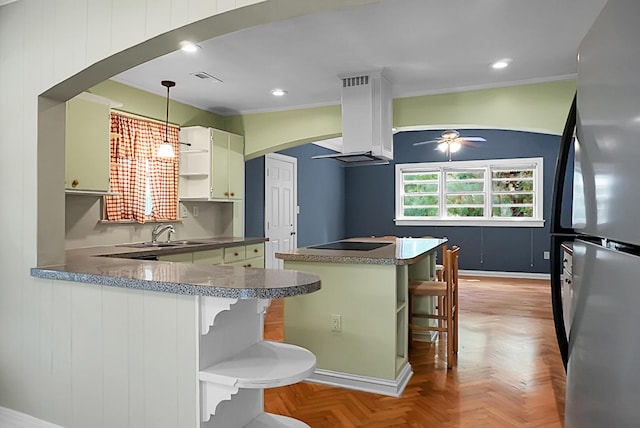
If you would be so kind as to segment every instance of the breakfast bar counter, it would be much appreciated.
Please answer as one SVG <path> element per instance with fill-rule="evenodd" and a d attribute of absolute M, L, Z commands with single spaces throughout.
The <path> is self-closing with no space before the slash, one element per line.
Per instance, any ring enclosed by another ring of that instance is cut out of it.
<path fill-rule="evenodd" d="M 284 260 L 285 269 L 314 273 L 322 279 L 322 289 L 316 293 L 292 297 L 284 301 L 284 341 L 309 349 L 317 358 L 317 367 L 310 379 L 318 382 L 394 396 L 401 395 L 412 373 L 408 358 L 408 284 L 410 279 L 432 279 L 435 273 L 435 252 L 448 240 L 433 238 L 353 238 L 276 254 L 277 258 Z"/>
<path fill-rule="evenodd" d="M 374 264 L 387 265 L 413 265 L 425 258 L 446 242 L 446 239 L 430 238 L 392 238 L 384 237 L 378 238 L 370 237 L 368 238 L 352 238 L 320 245 L 297 249 L 291 252 L 283 253 L 277 253 L 276 257 L 286 261 L 324 262 L 337 263 Z"/>
<path fill-rule="evenodd" d="M 270 299 L 308 294 L 321 289 L 319 276 L 308 273 L 243 267 L 242 251 L 250 252 L 254 260 L 259 259 L 265 238 L 212 238 L 195 241 L 126 244 L 67 250 L 65 264 L 32 268 L 31 275 L 41 279 L 40 287 L 46 287 L 46 293 L 58 308 L 50 317 L 55 346 L 68 354 L 69 367 L 52 360 L 52 371 L 69 370 L 73 372 L 73 385 L 59 385 L 56 394 L 71 394 L 79 406 L 93 402 L 104 402 L 130 409 L 123 412 L 109 412 L 105 426 L 202 427 L 307 427 L 302 421 L 264 412 L 263 389 L 291 384 L 306 379 L 315 369 L 316 359 L 312 352 L 298 346 L 263 340 L 263 316 Z M 104 410 L 88 408 L 83 414 L 88 415 L 77 426 L 94 426 L 93 416 Z M 44 316 L 52 312 L 47 301 L 41 303 Z M 168 256 L 181 256 L 182 262 L 161 261 Z M 194 256 L 202 251 L 207 251 L 208 258 Z M 213 264 L 193 264 L 197 260 Z M 130 402 L 140 404 L 128 407 Z"/>

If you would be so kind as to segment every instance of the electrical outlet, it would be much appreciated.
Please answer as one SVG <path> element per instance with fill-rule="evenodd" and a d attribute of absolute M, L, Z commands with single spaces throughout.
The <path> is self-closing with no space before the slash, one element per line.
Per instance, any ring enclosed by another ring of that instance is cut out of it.
<path fill-rule="evenodd" d="M 341 315 L 337 314 L 331 314 L 331 331 L 340 332 L 341 332 L 342 328 L 341 327 L 342 322 Z"/>
<path fill-rule="evenodd" d="M 193 217 L 198 217 L 199 213 L 199 209 L 198 206 L 193 205 L 195 206 L 192 207 L 192 211 Z"/>
<path fill-rule="evenodd" d="M 180 208 L 180 217 L 183 218 L 187 218 L 188 216 L 188 210 L 186 206 L 182 203 L 181 202 L 179 206 Z"/>
<path fill-rule="evenodd" d="M 544 251 L 543 254 L 543 258 L 546 260 L 550 259 L 550 252 L 548 251 Z"/>

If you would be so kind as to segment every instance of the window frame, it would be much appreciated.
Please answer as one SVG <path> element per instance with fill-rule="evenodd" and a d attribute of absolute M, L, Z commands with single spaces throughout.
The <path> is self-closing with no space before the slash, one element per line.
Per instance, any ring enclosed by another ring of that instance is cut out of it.
<path fill-rule="evenodd" d="M 394 221 L 397 226 L 477 226 L 500 227 L 544 227 L 543 209 L 544 201 L 543 185 L 544 165 L 542 156 L 533 158 L 520 158 L 438 162 L 408 163 L 395 165 L 395 217 Z M 494 193 L 492 184 L 493 180 L 492 168 L 499 169 L 511 168 L 515 169 L 533 168 L 533 218 L 513 217 L 492 218 L 493 198 Z M 446 213 L 446 170 L 462 171 L 484 169 L 484 217 L 448 217 L 442 213 Z M 438 204 L 440 216 L 436 217 L 423 218 L 404 216 L 403 206 L 404 188 L 403 173 L 432 173 L 437 171 L 439 175 L 438 186 Z"/>

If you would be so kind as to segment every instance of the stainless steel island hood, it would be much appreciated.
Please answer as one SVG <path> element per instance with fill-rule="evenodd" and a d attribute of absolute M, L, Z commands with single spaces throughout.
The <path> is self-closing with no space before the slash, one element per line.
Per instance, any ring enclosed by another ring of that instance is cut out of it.
<path fill-rule="evenodd" d="M 316 159 L 334 159 L 341 162 L 345 166 L 373 165 L 386 164 L 393 158 L 392 113 L 392 103 L 391 84 L 381 70 L 362 73 L 357 73 L 340 76 L 342 83 L 342 115 L 343 147 L 341 153 L 312 157 Z"/>

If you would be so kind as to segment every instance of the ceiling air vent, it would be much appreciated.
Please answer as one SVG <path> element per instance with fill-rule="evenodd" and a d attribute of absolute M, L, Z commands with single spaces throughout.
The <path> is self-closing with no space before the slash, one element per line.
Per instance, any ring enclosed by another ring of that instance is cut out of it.
<path fill-rule="evenodd" d="M 369 77 L 368 75 L 365 75 L 361 76 L 347 77 L 342 79 L 343 84 L 343 88 L 346 87 L 350 87 L 368 85 L 369 83 Z"/>
<path fill-rule="evenodd" d="M 222 83 L 222 80 L 219 79 L 213 76 L 206 72 L 202 71 L 199 72 L 191 73 L 191 75 L 204 80 L 209 80 L 213 83 Z"/>

